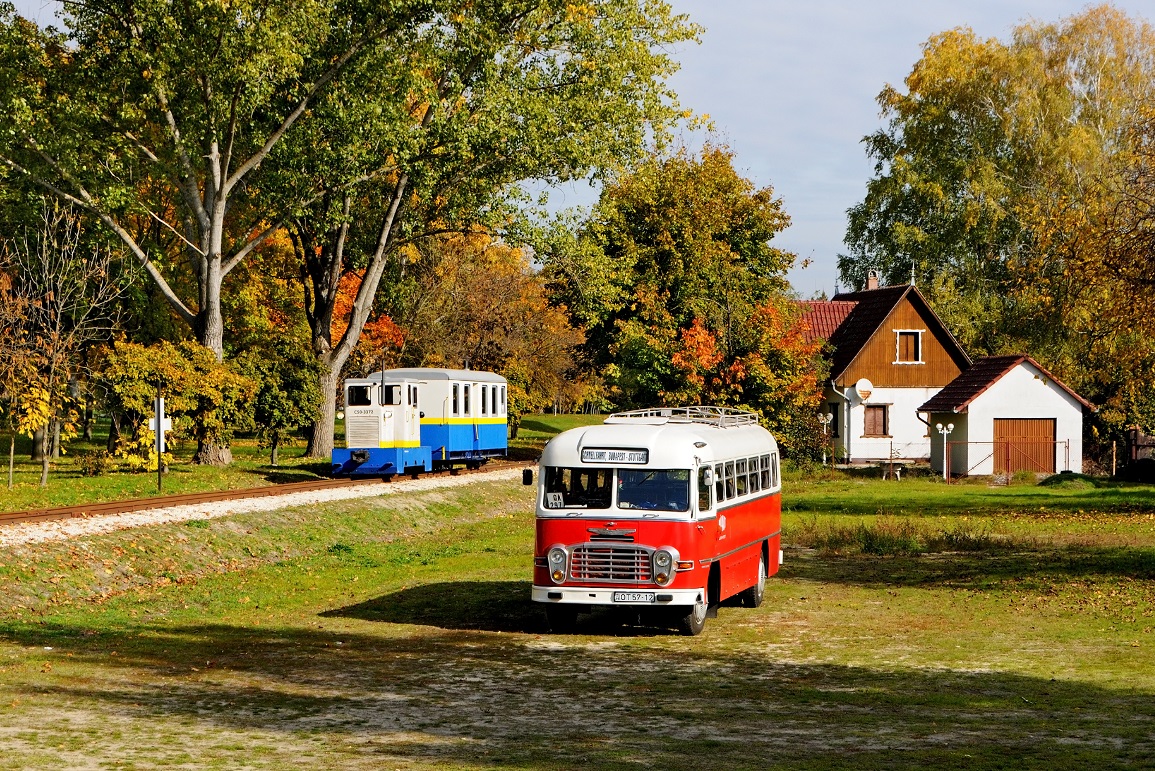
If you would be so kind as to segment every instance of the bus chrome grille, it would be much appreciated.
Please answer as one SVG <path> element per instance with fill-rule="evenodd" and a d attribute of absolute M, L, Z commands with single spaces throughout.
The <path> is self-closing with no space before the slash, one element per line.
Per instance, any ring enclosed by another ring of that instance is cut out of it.
<path fill-rule="evenodd" d="M 585 581 L 628 582 L 648 582 L 652 580 L 651 571 L 650 550 L 642 547 L 614 546 L 598 543 L 588 543 L 575 545 L 572 550 L 570 575 L 574 580 Z"/>

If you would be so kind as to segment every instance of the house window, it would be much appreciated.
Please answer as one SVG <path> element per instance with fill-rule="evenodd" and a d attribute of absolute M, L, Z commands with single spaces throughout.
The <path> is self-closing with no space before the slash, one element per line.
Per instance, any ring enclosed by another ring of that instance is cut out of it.
<path fill-rule="evenodd" d="M 921 330 L 897 330 L 896 355 L 896 363 L 923 363 L 921 353 Z"/>
<path fill-rule="evenodd" d="M 865 421 L 864 436 L 869 437 L 875 436 L 876 437 L 888 436 L 888 405 L 869 405 L 865 407 Z"/>
<path fill-rule="evenodd" d="M 832 417 L 829 427 L 831 437 L 836 438 L 840 436 L 839 431 L 841 407 L 840 403 L 828 403 L 828 412 Z"/>

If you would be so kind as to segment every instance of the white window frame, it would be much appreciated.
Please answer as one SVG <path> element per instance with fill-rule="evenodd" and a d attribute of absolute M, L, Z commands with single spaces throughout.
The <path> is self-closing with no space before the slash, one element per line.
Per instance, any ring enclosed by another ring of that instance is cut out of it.
<path fill-rule="evenodd" d="M 923 337 L 926 329 L 895 329 L 895 359 L 893 363 L 897 365 L 920 365 L 926 363 L 923 357 Z M 917 335 L 918 357 L 918 361 L 904 361 L 900 360 L 901 352 L 901 335 L 904 333 L 912 333 Z"/>

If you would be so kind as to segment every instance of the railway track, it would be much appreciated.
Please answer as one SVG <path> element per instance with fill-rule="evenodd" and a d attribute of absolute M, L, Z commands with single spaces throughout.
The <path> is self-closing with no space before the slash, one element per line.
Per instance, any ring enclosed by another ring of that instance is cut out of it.
<path fill-rule="evenodd" d="M 397 475 L 390 477 L 323 479 L 277 484 L 254 488 L 214 491 L 85 504 L 11 512 L 0 512 L 0 525 L 100 516 L 194 504 L 276 496 L 287 494 L 382 483 L 405 484 L 407 480 L 440 476 L 478 473 L 531 466 L 533 461 L 492 461 L 476 469 L 458 469 L 434 471 L 417 476 Z"/>

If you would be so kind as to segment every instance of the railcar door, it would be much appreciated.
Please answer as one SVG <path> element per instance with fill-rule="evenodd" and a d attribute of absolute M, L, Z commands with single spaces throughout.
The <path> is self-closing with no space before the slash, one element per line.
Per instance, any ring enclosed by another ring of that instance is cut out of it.
<path fill-rule="evenodd" d="M 420 414 L 418 402 L 418 385 L 411 383 L 404 383 L 399 386 L 398 405 L 400 419 L 397 423 L 397 434 L 396 439 L 398 447 L 409 448 L 420 446 Z"/>

